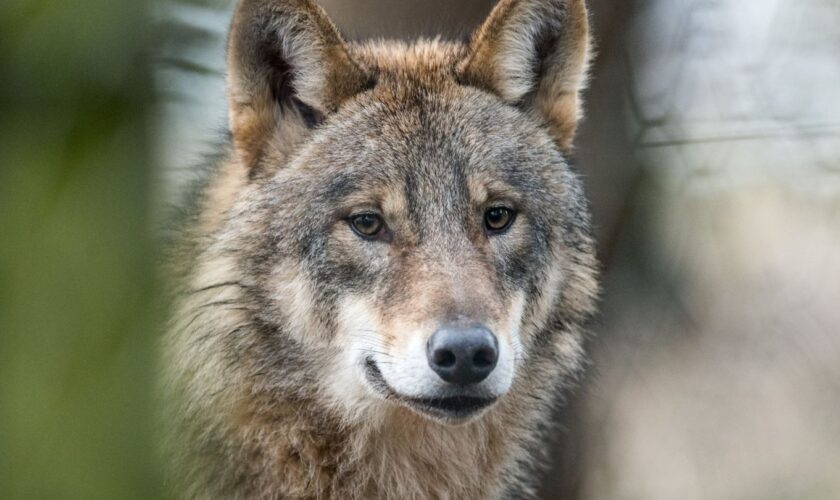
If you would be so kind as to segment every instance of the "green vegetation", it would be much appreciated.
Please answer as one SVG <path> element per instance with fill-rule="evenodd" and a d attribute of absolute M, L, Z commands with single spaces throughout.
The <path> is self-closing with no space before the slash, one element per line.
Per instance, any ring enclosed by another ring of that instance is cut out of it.
<path fill-rule="evenodd" d="M 151 236 L 150 206 L 153 165 L 150 149 L 149 111 L 153 96 L 148 54 L 157 37 L 148 18 L 147 2 L 139 0 L 3 0 L 0 4 L 0 340 L 0 498 L 108 498 L 160 498 L 163 494 L 154 438 L 153 395 L 157 326 L 154 312 L 156 247 Z"/>

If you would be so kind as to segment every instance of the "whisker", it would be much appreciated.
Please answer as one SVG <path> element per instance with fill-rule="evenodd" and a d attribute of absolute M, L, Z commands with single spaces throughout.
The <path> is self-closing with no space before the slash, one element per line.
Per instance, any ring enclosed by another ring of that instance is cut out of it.
<path fill-rule="evenodd" d="M 236 311 L 250 311 L 251 309 L 247 307 L 225 307 L 211 310 L 205 309 L 199 310 L 181 330 L 185 331 L 189 330 L 196 321 L 202 316 L 213 312 Z"/>
<path fill-rule="evenodd" d="M 195 338 L 190 340 L 189 345 L 194 346 L 201 343 L 210 338 L 215 336 L 222 337 L 228 337 L 236 334 L 240 332 L 247 327 L 253 324 L 249 322 L 247 323 L 243 323 L 238 325 L 234 328 L 226 333 L 221 333 L 212 330 L 206 333 Z"/>
<path fill-rule="evenodd" d="M 250 287 L 236 281 L 229 281 L 227 282 L 223 282 L 210 285 L 200 288 L 187 291 L 188 294 L 196 294 L 202 292 L 216 289 L 225 287 L 234 286 L 246 289 Z"/>
<path fill-rule="evenodd" d="M 239 300 L 231 299 L 226 299 L 228 300 L 223 300 L 211 302 L 198 306 L 199 309 L 216 306 L 223 305 L 243 305 L 243 309 L 244 307 L 243 303 Z"/>

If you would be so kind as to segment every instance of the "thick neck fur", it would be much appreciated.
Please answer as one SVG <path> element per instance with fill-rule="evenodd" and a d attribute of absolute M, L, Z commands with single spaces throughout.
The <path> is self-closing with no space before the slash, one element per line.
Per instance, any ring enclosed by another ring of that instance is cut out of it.
<path fill-rule="evenodd" d="M 491 417 L 459 427 L 450 427 L 430 421 L 400 408 L 386 409 L 386 414 L 372 420 L 343 426 L 306 401 L 285 403 L 284 415 L 270 414 L 259 417 L 252 415 L 237 424 L 244 456 L 258 455 L 259 459 L 251 462 L 252 483 L 246 490 L 249 497 L 270 498 L 278 491 L 284 491 L 291 498 L 391 498 L 396 499 L 493 498 L 499 496 L 499 485 L 496 481 L 511 454 L 510 445 L 499 417 Z"/>

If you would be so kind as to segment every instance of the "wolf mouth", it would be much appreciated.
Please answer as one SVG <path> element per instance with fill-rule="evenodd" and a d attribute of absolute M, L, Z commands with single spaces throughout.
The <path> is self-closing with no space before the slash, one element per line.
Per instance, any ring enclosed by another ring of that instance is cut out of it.
<path fill-rule="evenodd" d="M 365 363 L 366 377 L 373 388 L 387 399 L 396 401 L 422 414 L 446 420 L 458 421 L 467 419 L 477 414 L 482 410 L 492 405 L 496 401 L 497 397 L 482 397 L 470 395 L 456 395 L 452 396 L 419 398 L 406 396 L 398 393 L 387 384 L 380 370 L 373 359 L 368 358 Z"/>

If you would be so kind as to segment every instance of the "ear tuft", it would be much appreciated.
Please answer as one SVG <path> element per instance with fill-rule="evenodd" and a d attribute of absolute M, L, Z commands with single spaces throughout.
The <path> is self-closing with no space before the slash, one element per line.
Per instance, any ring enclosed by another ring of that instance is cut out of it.
<path fill-rule="evenodd" d="M 372 77 L 352 59 L 338 31 L 322 9 L 309 0 L 240 0 L 235 12 L 229 37 L 227 58 L 230 125 L 236 147 L 246 164 L 251 165 L 268 137 L 280 126 L 311 127 L 336 110 L 343 101 L 371 87 Z"/>
<path fill-rule="evenodd" d="M 587 13 L 584 0 L 502 0 L 493 10 L 487 20 L 475 33 L 470 43 L 467 57 L 460 63 L 458 70 L 461 81 L 490 91 L 509 103 L 520 105 L 532 112 L 546 123 L 559 146 L 565 150 L 571 149 L 577 123 L 581 115 L 580 94 L 585 85 L 587 67 L 591 53 Z"/>

